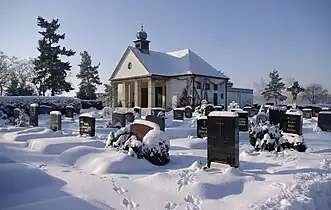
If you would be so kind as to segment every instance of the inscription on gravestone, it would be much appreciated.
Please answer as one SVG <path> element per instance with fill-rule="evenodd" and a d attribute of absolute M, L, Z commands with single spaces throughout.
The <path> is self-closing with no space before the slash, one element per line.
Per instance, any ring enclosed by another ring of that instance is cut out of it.
<path fill-rule="evenodd" d="M 148 115 L 147 117 L 146 115 L 146 120 L 157 124 L 158 125 L 159 125 L 161 131 L 165 131 L 165 118 L 161 117 L 158 117 L 154 115 Z"/>
<path fill-rule="evenodd" d="M 207 117 L 200 117 L 197 121 L 197 137 L 199 138 L 203 138 L 207 137 Z"/>
<path fill-rule="evenodd" d="M 231 115 L 225 112 L 220 112 L 217 115 L 212 112 L 208 117 L 207 123 L 208 131 L 208 137 L 207 144 L 208 142 L 207 151 L 207 167 L 210 168 L 212 162 L 227 164 L 233 167 L 239 167 L 239 135 L 238 118 L 238 114 L 234 113 Z"/>
<path fill-rule="evenodd" d="M 125 127 L 126 123 L 126 121 L 125 114 L 116 112 L 113 112 L 112 119 L 112 125 L 116 127 Z"/>
<path fill-rule="evenodd" d="M 238 123 L 239 131 L 243 131 L 244 132 L 248 131 L 248 112 L 246 111 L 239 111 L 237 112 L 238 114 Z"/>
<path fill-rule="evenodd" d="M 321 111 L 320 113 L 319 111 L 318 118 L 318 126 L 322 131 L 331 132 L 331 111 Z"/>
<path fill-rule="evenodd" d="M 184 109 L 185 113 L 185 117 L 188 118 L 192 118 L 193 112 L 193 111 L 192 107 L 189 106 L 185 107 L 185 111 Z"/>
<path fill-rule="evenodd" d="M 301 115 L 290 114 L 286 113 L 284 116 L 282 124 L 282 131 L 286 133 L 290 133 L 300 135 L 302 135 L 302 119 Z"/>
<path fill-rule="evenodd" d="M 38 104 L 31 104 L 30 107 L 30 124 L 31 126 L 36 127 L 38 126 Z"/>
<path fill-rule="evenodd" d="M 62 130 L 61 129 L 62 120 L 61 117 L 61 112 L 57 111 L 54 111 L 50 112 L 50 129 L 54 131 Z"/>
<path fill-rule="evenodd" d="M 176 120 L 184 120 L 184 110 L 179 108 L 175 108 L 177 109 L 174 109 L 173 114 L 173 119 Z"/>
<path fill-rule="evenodd" d="M 95 119 L 94 117 L 86 116 L 80 116 L 79 119 L 79 127 L 80 135 L 84 135 L 93 137 L 94 135 L 95 137 Z"/>

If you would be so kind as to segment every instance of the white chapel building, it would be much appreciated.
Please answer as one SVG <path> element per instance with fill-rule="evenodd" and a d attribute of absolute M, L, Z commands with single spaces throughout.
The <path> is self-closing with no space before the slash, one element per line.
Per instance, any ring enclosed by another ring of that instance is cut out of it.
<path fill-rule="evenodd" d="M 183 107 L 188 105 L 194 107 L 199 105 L 202 99 L 206 99 L 210 104 L 219 105 L 225 105 L 234 100 L 242 106 L 253 103 L 253 91 L 248 89 L 234 88 L 228 77 L 213 67 L 192 51 L 188 49 L 165 53 L 161 52 L 151 51 L 149 47 L 150 41 L 147 40 L 147 34 L 141 26 L 141 30 L 137 32 L 137 40 L 134 41 L 135 47 L 129 46 L 125 51 L 110 78 L 111 84 L 113 88 L 113 107 L 132 108 L 136 106 L 149 109 L 158 107 L 167 108 Z"/>

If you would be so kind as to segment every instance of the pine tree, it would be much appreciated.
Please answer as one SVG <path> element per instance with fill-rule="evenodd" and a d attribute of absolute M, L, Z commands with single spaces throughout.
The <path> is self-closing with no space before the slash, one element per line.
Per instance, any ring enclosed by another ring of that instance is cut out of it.
<path fill-rule="evenodd" d="M 79 85 L 79 92 L 77 93 L 77 97 L 84 100 L 94 100 L 96 99 L 96 95 L 97 85 L 101 85 L 102 84 L 100 81 L 98 70 L 100 63 L 96 66 L 92 66 L 92 61 L 91 57 L 87 51 L 83 51 L 85 52 L 80 53 L 81 57 L 81 62 L 78 66 L 80 67 L 80 73 L 76 75 L 77 77 L 78 78 L 82 80 Z"/>
<path fill-rule="evenodd" d="M 282 101 L 286 100 L 287 97 L 282 94 L 282 92 L 285 88 L 285 84 L 282 82 L 282 78 L 279 75 L 278 71 L 276 70 L 275 70 L 269 73 L 269 75 L 270 80 L 267 84 L 263 92 L 261 93 L 267 101 L 271 99 L 274 99 L 275 101 L 276 106 L 278 102 L 279 101 L 277 100 Z"/>
<path fill-rule="evenodd" d="M 105 92 L 106 102 L 108 106 L 111 106 L 113 101 L 113 87 L 109 84 L 104 84 L 105 90 Z"/>
<path fill-rule="evenodd" d="M 68 50 L 64 47 L 62 47 L 58 44 L 60 40 L 65 40 L 65 34 L 58 34 L 57 31 L 60 26 L 58 19 L 54 19 L 50 22 L 46 21 L 44 18 L 39 16 L 37 19 L 38 23 L 36 24 L 43 30 L 38 32 L 43 36 L 38 42 L 39 47 L 37 48 L 40 53 L 37 59 L 34 60 L 36 75 L 33 80 L 34 84 L 37 86 L 39 94 L 44 96 L 47 90 L 50 90 L 52 96 L 59 94 L 63 92 L 68 92 L 73 89 L 70 82 L 65 81 L 69 71 L 71 70 L 71 66 L 69 62 L 64 62 L 58 57 L 65 56 L 69 57 L 75 55 L 75 52 L 72 50 Z"/>

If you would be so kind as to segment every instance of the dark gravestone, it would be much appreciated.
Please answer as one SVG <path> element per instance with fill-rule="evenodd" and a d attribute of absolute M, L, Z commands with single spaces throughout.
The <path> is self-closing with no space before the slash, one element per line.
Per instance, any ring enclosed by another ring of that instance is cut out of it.
<path fill-rule="evenodd" d="M 134 114 L 140 118 L 141 116 L 141 108 L 139 107 L 134 107 Z"/>
<path fill-rule="evenodd" d="M 269 120 L 270 124 L 276 125 L 279 124 L 281 128 L 282 126 L 283 119 L 286 113 L 286 109 L 282 109 L 277 107 L 273 107 L 269 109 Z"/>
<path fill-rule="evenodd" d="M 222 106 L 214 106 L 214 110 L 217 111 L 223 111 L 224 109 L 224 107 Z"/>
<path fill-rule="evenodd" d="M 121 128 L 119 127 L 125 127 L 126 123 L 126 118 L 125 114 L 116 112 L 113 112 L 112 117 L 112 125 L 115 127 Z"/>
<path fill-rule="evenodd" d="M 207 137 L 207 117 L 202 117 L 198 119 L 197 122 L 197 137 L 199 138 L 203 138 Z"/>
<path fill-rule="evenodd" d="M 184 110 L 185 114 L 185 117 L 188 118 L 192 118 L 193 112 L 193 111 L 192 107 L 188 106 L 187 107 L 186 106 Z"/>
<path fill-rule="evenodd" d="M 257 114 L 258 110 L 257 109 L 250 106 L 245 106 L 243 109 L 243 110 L 248 112 L 248 116 L 251 117 L 253 117 Z"/>
<path fill-rule="evenodd" d="M 68 118 L 74 118 L 74 114 L 75 108 L 72 106 L 66 106 L 65 109 L 64 113 L 65 111 L 65 117 Z"/>
<path fill-rule="evenodd" d="M 318 118 L 318 126 L 322 131 L 326 131 L 331 132 L 331 111 L 321 111 L 320 113 L 319 111 Z"/>
<path fill-rule="evenodd" d="M 30 107 L 30 126 L 37 127 L 38 125 L 38 104 L 31 104 Z"/>
<path fill-rule="evenodd" d="M 51 110 L 51 107 L 46 105 L 40 105 L 38 109 L 39 111 L 38 115 L 39 114 L 48 114 L 46 115 L 50 114 Z"/>
<path fill-rule="evenodd" d="M 173 114 L 173 119 L 176 120 L 184 120 L 184 110 L 179 108 L 175 108 L 177 109 L 174 109 Z"/>
<path fill-rule="evenodd" d="M 291 109 L 287 111 L 283 118 L 282 125 L 281 127 L 283 132 L 285 133 L 289 133 L 293 134 L 302 135 L 302 116 L 298 114 L 295 113 L 297 112 Z"/>
<path fill-rule="evenodd" d="M 313 114 L 312 109 L 308 108 L 305 108 L 301 111 L 303 111 L 303 118 L 310 119 L 312 118 Z"/>
<path fill-rule="evenodd" d="M 128 113 L 125 113 L 125 117 L 126 121 L 129 121 L 127 122 L 132 123 L 134 120 L 134 113 L 130 112 L 126 112 Z"/>
<path fill-rule="evenodd" d="M 208 116 L 209 113 L 215 110 L 214 108 L 215 107 L 211 105 L 207 105 L 205 108 L 205 116 Z"/>
<path fill-rule="evenodd" d="M 147 120 L 143 120 L 139 119 L 140 120 L 136 120 L 131 124 L 130 129 L 130 134 L 135 135 L 138 140 L 142 141 L 144 136 L 151 130 L 155 128 L 149 125 L 152 122 L 146 123 L 143 122 Z M 153 124 L 155 124 L 154 122 Z M 158 126 L 157 124 L 156 126 Z"/>
<path fill-rule="evenodd" d="M 79 127 L 80 135 L 82 135 L 91 136 L 91 137 L 95 136 L 95 118 L 90 116 L 80 116 L 79 119 Z"/>
<path fill-rule="evenodd" d="M 165 118 L 161 117 L 158 117 L 154 115 L 148 115 L 147 117 L 146 115 L 146 120 L 154 123 L 158 125 L 159 126 L 161 131 L 165 131 Z"/>
<path fill-rule="evenodd" d="M 239 131 L 243 131 L 244 132 L 248 131 L 249 127 L 248 129 L 248 112 L 246 111 L 239 111 L 237 112 L 238 114 L 238 123 Z"/>
<path fill-rule="evenodd" d="M 163 117 L 165 113 L 165 110 L 162 108 L 152 108 L 151 111 L 151 115 L 158 116 L 162 116 L 162 113 L 159 112 L 163 112 Z"/>
<path fill-rule="evenodd" d="M 207 125 L 208 129 L 207 163 L 207 167 L 210 168 L 212 162 L 227 164 L 233 167 L 239 167 L 239 136 L 238 117 L 238 113 L 229 114 L 229 112 L 222 112 L 221 115 L 215 115 L 212 113 L 208 116 Z"/>
<path fill-rule="evenodd" d="M 62 130 L 61 129 L 62 120 L 61 117 L 61 112 L 57 111 L 54 111 L 50 112 L 50 129 L 54 131 Z"/>

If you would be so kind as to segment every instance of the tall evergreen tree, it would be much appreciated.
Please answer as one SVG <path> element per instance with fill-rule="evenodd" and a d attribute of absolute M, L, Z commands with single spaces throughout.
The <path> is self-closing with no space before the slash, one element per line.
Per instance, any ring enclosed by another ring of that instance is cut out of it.
<path fill-rule="evenodd" d="M 82 80 L 79 85 L 79 90 L 77 93 L 77 97 L 84 100 L 95 100 L 96 98 L 96 94 L 97 86 L 102 84 L 100 81 L 98 70 L 100 63 L 98 65 L 92 66 L 92 61 L 91 57 L 87 51 L 83 51 L 85 52 L 80 53 L 81 57 L 81 62 L 78 66 L 80 67 L 80 72 L 76 75 L 77 77 L 78 78 Z"/>
<path fill-rule="evenodd" d="M 107 106 L 112 106 L 113 98 L 113 86 L 110 84 L 104 84 L 105 90 L 105 94 Z"/>
<path fill-rule="evenodd" d="M 269 81 L 264 89 L 265 90 L 261 93 L 267 101 L 271 99 L 274 99 L 275 101 L 276 106 L 278 102 L 278 101 L 282 101 L 286 100 L 287 97 L 282 94 L 282 92 L 285 88 L 285 84 L 282 82 L 282 78 L 279 75 L 278 71 L 276 70 L 275 70 L 269 73 L 269 75 L 270 81 Z"/>
<path fill-rule="evenodd" d="M 37 48 L 40 53 L 37 59 L 34 60 L 36 75 L 33 80 L 34 84 L 37 86 L 39 94 L 44 96 L 47 90 L 50 90 L 52 96 L 59 94 L 63 92 L 68 92 L 73 89 L 71 83 L 67 82 L 66 79 L 68 73 L 71 69 L 71 66 L 69 62 L 64 62 L 58 57 L 65 56 L 69 57 L 75 55 L 75 53 L 73 50 L 69 50 L 64 47 L 62 47 L 58 44 L 60 40 L 65 40 L 65 34 L 56 33 L 60 26 L 58 19 L 54 19 L 50 22 L 39 16 L 37 19 L 37 24 L 42 30 L 37 33 L 42 34 L 42 39 L 40 39 L 38 43 L 39 47 Z"/>

